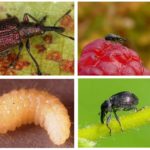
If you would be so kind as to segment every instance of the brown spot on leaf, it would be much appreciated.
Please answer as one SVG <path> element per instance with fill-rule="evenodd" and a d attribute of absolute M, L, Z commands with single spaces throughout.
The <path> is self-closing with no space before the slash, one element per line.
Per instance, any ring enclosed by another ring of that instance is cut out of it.
<path fill-rule="evenodd" d="M 53 52 L 48 53 L 46 57 L 46 59 L 50 60 L 59 61 L 62 59 L 62 54 L 58 51 L 51 51 Z"/>
<path fill-rule="evenodd" d="M 21 70 L 25 67 L 29 66 L 30 64 L 30 62 L 21 60 L 17 62 L 15 66 L 16 71 L 17 70 Z"/>
<path fill-rule="evenodd" d="M 15 54 L 9 54 L 9 55 L 5 57 L 1 57 L 0 60 L 0 74 L 3 75 L 16 75 L 16 74 L 14 70 L 15 69 L 9 68 L 10 63 L 14 61 L 15 57 Z"/>
<path fill-rule="evenodd" d="M 9 66 L 15 59 L 16 58 L 16 54 L 12 53 L 7 56 L 3 58 L 0 58 L 0 75 L 17 75 L 16 70 L 22 70 L 22 69 L 30 64 L 29 62 L 21 60 L 18 60 L 16 64 L 13 68 Z"/>
<path fill-rule="evenodd" d="M 68 60 L 62 60 L 60 64 L 60 69 L 66 72 L 69 72 L 74 73 L 74 61 Z"/>
<path fill-rule="evenodd" d="M 43 39 L 47 44 L 51 44 L 52 42 L 52 35 L 50 34 L 46 34 L 43 38 Z"/>
<path fill-rule="evenodd" d="M 74 29 L 74 21 L 70 15 L 68 15 L 64 16 L 64 17 L 61 21 L 60 23 L 62 27 L 66 28 L 65 29 L 73 31 Z"/>
<path fill-rule="evenodd" d="M 35 47 L 38 51 L 38 53 L 43 53 L 46 49 L 46 47 L 42 44 L 38 44 L 36 45 L 35 46 Z"/>
<path fill-rule="evenodd" d="M 4 6 L 0 6 L 0 11 L 1 13 L 7 10 L 5 9 L 7 8 L 2 7 Z"/>

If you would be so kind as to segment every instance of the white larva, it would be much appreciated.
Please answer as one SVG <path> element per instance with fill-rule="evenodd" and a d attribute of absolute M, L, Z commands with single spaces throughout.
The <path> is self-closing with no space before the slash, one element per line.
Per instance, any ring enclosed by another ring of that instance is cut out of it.
<path fill-rule="evenodd" d="M 71 125 L 69 117 L 67 110 L 63 104 L 62 104 L 58 98 L 52 95 L 47 92 L 34 89 L 21 89 L 19 90 L 14 90 L 1 96 L 0 99 L 0 134 L 5 133 L 8 131 L 12 131 L 24 124 L 28 124 L 33 123 L 42 127 L 47 131 L 50 138 L 53 142 L 54 144 L 59 145 L 65 143 L 65 141 L 69 138 L 70 132 L 70 127 Z"/>

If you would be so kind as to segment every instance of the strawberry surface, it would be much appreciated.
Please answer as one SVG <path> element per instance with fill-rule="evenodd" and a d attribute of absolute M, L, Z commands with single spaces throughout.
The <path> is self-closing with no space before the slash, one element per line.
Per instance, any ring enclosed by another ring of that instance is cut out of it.
<path fill-rule="evenodd" d="M 79 75 L 150 75 L 150 71 L 146 69 L 145 69 L 139 56 L 134 50 L 128 48 L 120 43 L 116 42 L 109 41 L 102 39 L 98 39 L 85 46 L 84 48 L 81 55 L 80 60 L 79 58 L 78 71 Z"/>

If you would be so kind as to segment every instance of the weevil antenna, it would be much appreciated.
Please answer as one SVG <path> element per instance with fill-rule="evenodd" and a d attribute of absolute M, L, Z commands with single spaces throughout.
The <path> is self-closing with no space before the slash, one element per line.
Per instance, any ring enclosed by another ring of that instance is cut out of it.
<path fill-rule="evenodd" d="M 74 37 L 68 36 L 61 33 L 55 32 L 58 34 L 68 38 L 72 40 L 74 40 Z"/>
<path fill-rule="evenodd" d="M 54 26 L 56 26 L 59 21 L 71 12 L 71 9 L 69 10 L 62 16 L 54 23 Z"/>

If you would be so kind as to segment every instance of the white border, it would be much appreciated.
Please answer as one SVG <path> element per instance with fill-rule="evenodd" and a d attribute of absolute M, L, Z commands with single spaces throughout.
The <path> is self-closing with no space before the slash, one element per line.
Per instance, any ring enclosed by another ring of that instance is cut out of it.
<path fill-rule="evenodd" d="M 76 2 L 74 2 L 74 13 L 75 11 L 74 16 L 75 30 L 74 34 L 75 32 L 74 36 L 75 34 L 75 41 L 74 45 L 75 49 L 73 50 L 75 50 L 74 55 L 75 56 L 74 59 L 75 57 L 74 62 L 75 62 L 74 65 L 75 70 L 74 79 L 74 103 L 75 107 L 74 114 L 75 118 L 74 116 L 74 146 L 76 150 L 78 147 L 78 3 Z"/>
<path fill-rule="evenodd" d="M 134 0 L 96 0 L 56 0 L 22 0 L 24 1 L 18 0 L 14 0 L 16 1 L 10 0 L 4 0 L 0 2 L 74 2 L 74 14 L 75 30 L 74 34 L 75 38 L 75 42 L 74 45 L 75 49 L 74 56 L 74 62 L 75 62 L 74 66 L 75 70 L 75 74 L 71 76 L 0 76 L 0 79 L 74 79 L 74 148 L 58 148 L 56 149 L 69 150 L 76 149 L 80 149 L 82 148 L 78 148 L 78 79 L 150 79 L 150 76 L 78 76 L 78 71 L 77 73 L 78 67 L 77 63 L 78 61 L 78 2 L 150 2 L 150 0 L 143 0 L 145 1 L 138 0 L 134 1 Z M 98 149 L 104 150 L 113 149 L 117 149 L 115 148 L 95 148 Z M 118 149 L 130 150 L 131 150 L 131 148 L 120 148 Z M 90 150 L 94 148 L 92 148 L 85 148 L 83 149 Z M 50 149 L 54 150 L 57 148 L 51 148 Z M 20 148 L 17 150 L 21 150 L 24 148 Z M 31 150 L 35 149 L 36 148 L 31 148 Z M 136 148 L 132 148 L 132 149 L 138 149 Z M 42 149 L 46 149 L 44 148 L 39 148 Z M 140 149 L 144 149 L 142 148 L 137 148 Z M 6 148 L 2 148 L 2 150 L 4 149 Z M 12 148 L 8 148 L 8 150 L 10 149 Z M 45 148 L 48 149 L 50 148 Z M 93 9 L 92 7 L 91 9 Z"/>
<path fill-rule="evenodd" d="M 79 76 L 78 79 L 150 79 L 150 76 Z"/>
<path fill-rule="evenodd" d="M 34 80 L 39 79 L 43 80 L 46 79 L 73 79 L 74 81 L 74 123 L 74 147 L 78 148 L 78 140 L 77 142 L 76 138 L 78 135 L 78 127 L 76 126 L 78 123 L 78 114 L 76 110 L 78 106 L 78 101 L 77 103 L 78 98 L 76 94 L 77 90 L 78 90 L 78 86 L 77 86 L 76 82 L 78 82 L 77 75 L 77 56 L 77 49 L 78 51 L 77 44 L 78 43 L 77 36 L 77 31 L 76 33 L 78 20 L 77 17 L 77 2 L 75 2 L 76 0 L 58 0 L 14 0 L 16 1 L 10 0 L 2 0 L 4 1 L 0 1 L 0 3 L 7 2 L 70 2 L 74 3 L 74 15 L 75 27 L 74 31 L 75 41 L 74 45 L 75 49 L 74 56 L 75 68 L 74 75 L 62 75 L 44 76 L 45 75 L 40 76 L 36 75 L 30 76 L 31 75 L 13 76 L 0 76 L 0 79 L 36 79 Z M 50 149 L 54 150 L 58 149 L 67 150 L 71 150 L 75 148 L 59 148 L 55 147 L 57 148 L 52 148 L 48 147 L 50 148 L 38 148 L 41 149 Z M 28 148 L 14 148 L 15 149 L 21 150 L 26 149 L 30 149 Z M 6 150 L 6 148 L 0 148 L 3 150 L 4 149 Z M 31 150 L 35 149 L 36 148 L 31 148 Z M 7 148 L 8 150 L 13 148 L 8 148 Z"/>

